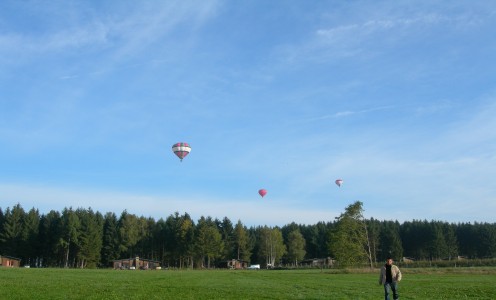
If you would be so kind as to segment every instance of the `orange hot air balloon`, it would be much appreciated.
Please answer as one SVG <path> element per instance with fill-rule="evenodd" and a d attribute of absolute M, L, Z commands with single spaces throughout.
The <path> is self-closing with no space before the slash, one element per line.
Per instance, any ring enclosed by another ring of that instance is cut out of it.
<path fill-rule="evenodd" d="M 257 192 L 259 193 L 261 197 L 263 197 L 267 194 L 267 190 L 263 189 L 261 189 Z"/>
<path fill-rule="evenodd" d="M 342 183 L 343 185 L 343 180 L 342 179 L 338 179 L 336 180 L 335 181 L 336 185 L 339 187 L 341 187 Z"/>

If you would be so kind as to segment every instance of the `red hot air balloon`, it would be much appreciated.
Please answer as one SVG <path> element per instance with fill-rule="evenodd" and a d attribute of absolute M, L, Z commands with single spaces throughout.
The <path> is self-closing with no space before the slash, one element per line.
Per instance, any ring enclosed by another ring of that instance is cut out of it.
<path fill-rule="evenodd" d="M 259 193 L 261 197 L 263 197 L 267 194 L 267 190 L 263 189 L 261 189 L 257 192 Z"/>
<path fill-rule="evenodd" d="M 172 146 L 172 150 L 175 154 L 176 156 L 180 158 L 181 162 L 182 160 L 182 159 L 188 155 L 191 150 L 191 148 L 188 143 L 180 142 L 178 143 L 177 143 Z"/>
<path fill-rule="evenodd" d="M 338 187 L 342 187 L 341 186 L 343 182 L 343 180 L 341 179 L 337 179 L 335 182 L 337 186 L 338 184 Z"/>

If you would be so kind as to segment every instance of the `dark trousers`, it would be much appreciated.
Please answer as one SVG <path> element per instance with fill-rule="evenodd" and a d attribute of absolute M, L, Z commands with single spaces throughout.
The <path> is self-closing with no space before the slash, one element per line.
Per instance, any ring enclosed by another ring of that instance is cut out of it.
<path fill-rule="evenodd" d="M 385 296 L 385 300 L 390 300 L 390 295 L 392 291 L 393 299 L 395 300 L 399 299 L 398 290 L 398 286 L 397 282 L 394 282 L 390 283 L 386 282 L 384 285 Z"/>

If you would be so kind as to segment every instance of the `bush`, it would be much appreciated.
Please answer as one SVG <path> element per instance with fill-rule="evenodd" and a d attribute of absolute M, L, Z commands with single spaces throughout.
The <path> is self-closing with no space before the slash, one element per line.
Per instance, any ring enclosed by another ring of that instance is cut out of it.
<path fill-rule="evenodd" d="M 396 262 L 397 265 L 403 268 L 445 268 L 468 267 L 487 267 L 492 266 L 492 267 L 496 266 L 496 259 L 493 258 L 489 259 L 474 259 L 452 260 L 434 260 L 424 261 L 402 262 Z"/>

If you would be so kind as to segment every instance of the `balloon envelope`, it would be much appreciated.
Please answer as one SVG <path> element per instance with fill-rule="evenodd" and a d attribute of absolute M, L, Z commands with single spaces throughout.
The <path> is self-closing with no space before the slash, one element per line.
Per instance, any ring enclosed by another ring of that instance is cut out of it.
<path fill-rule="evenodd" d="M 258 192 L 262 198 L 263 197 L 267 194 L 267 191 L 264 189 L 260 189 Z"/>
<path fill-rule="evenodd" d="M 335 182 L 337 186 L 338 184 L 338 187 L 342 187 L 341 186 L 343 182 L 343 180 L 341 179 L 337 179 Z"/>
<path fill-rule="evenodd" d="M 172 150 L 175 154 L 176 156 L 180 158 L 181 162 L 182 160 L 182 159 L 188 155 L 191 150 L 191 148 L 188 143 L 180 142 L 178 143 L 177 143 L 172 146 Z"/>

